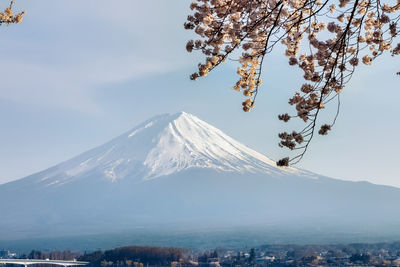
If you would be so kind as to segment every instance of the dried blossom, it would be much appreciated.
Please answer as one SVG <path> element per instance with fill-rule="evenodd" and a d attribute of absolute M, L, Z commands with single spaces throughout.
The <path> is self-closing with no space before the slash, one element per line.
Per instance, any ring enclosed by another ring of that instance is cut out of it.
<path fill-rule="evenodd" d="M 289 121 L 291 117 L 286 113 L 287 114 L 284 114 L 278 115 L 279 120 L 281 120 L 285 122 L 288 122 Z"/>
<path fill-rule="evenodd" d="M 277 161 L 276 165 L 277 163 L 277 166 L 281 167 L 285 167 L 289 166 L 289 157 L 284 157 L 286 158 L 281 159 L 278 161 Z"/>
<path fill-rule="evenodd" d="M 322 125 L 318 133 L 321 135 L 327 135 L 328 131 L 331 130 L 331 126 L 326 124 L 325 124 L 323 125 Z"/>

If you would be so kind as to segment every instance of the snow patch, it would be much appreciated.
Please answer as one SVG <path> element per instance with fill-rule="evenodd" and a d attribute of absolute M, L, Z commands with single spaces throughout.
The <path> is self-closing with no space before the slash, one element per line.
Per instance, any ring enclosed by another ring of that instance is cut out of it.
<path fill-rule="evenodd" d="M 155 123 L 153 121 L 147 124 L 143 127 L 135 130 L 128 135 L 129 138 L 133 137 L 133 136 L 142 131 L 145 129 L 146 129 L 150 127 Z"/>

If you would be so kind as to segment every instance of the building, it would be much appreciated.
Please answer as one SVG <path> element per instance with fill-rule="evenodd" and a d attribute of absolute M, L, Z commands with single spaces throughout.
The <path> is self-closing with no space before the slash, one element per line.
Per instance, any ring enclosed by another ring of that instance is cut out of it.
<path fill-rule="evenodd" d="M 0 250 L 0 259 L 7 259 L 14 258 L 16 257 L 16 253 L 12 253 L 8 250 Z"/>

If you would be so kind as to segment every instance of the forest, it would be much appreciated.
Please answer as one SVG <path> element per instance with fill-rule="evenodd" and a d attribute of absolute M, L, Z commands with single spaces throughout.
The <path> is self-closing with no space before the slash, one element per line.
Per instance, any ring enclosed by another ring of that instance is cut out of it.
<path fill-rule="evenodd" d="M 96 251 L 92 253 L 86 253 L 77 259 L 80 261 L 85 261 L 90 262 L 90 266 L 135 266 L 139 264 L 164 266 L 169 265 L 173 262 L 178 262 L 184 259 L 185 250 L 180 248 L 147 247 L 139 246 L 127 246 L 104 251 Z"/>

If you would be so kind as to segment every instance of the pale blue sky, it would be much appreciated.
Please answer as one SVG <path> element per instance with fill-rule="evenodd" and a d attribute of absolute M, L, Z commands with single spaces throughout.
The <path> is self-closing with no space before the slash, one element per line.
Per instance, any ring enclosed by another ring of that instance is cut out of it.
<path fill-rule="evenodd" d="M 193 114 L 219 128 L 243 143 L 275 159 L 286 155 L 286 151 L 279 148 L 277 135 L 286 125 L 276 120 L 277 114 L 291 110 L 286 101 L 302 81 L 301 73 L 287 65 L 287 60 L 280 51 L 271 56 L 263 77 L 264 83 L 258 98 L 256 108 L 250 113 L 241 112 L 242 96 L 229 88 L 236 82 L 235 65 L 230 63 L 203 79 L 193 83 L 187 78 L 196 68 L 200 55 L 186 53 L 185 43 L 192 35 L 181 27 L 188 13 L 190 1 L 176 1 L 154 0 L 145 1 L 123 0 L 109 1 L 103 0 L 71 1 L 39 0 L 17 0 L 16 9 L 26 9 L 27 13 L 22 24 L 0 28 L 1 73 L 0 102 L 0 183 L 17 179 L 49 167 L 103 143 L 155 115 L 163 113 L 173 113 L 183 110 Z M 394 73 L 400 70 L 400 57 L 381 57 L 373 67 L 361 67 L 343 93 L 341 114 L 334 130 L 326 137 L 317 137 L 312 144 L 311 149 L 298 167 L 336 178 L 351 180 L 366 180 L 376 183 L 400 186 L 399 145 L 397 141 L 400 128 L 399 84 L 400 80 Z"/>

